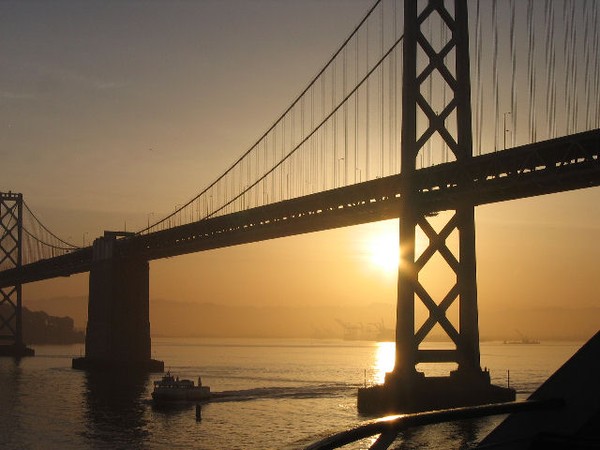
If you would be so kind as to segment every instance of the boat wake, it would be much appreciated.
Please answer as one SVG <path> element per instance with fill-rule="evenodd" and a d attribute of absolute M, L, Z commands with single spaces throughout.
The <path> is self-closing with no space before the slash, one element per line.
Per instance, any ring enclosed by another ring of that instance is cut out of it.
<path fill-rule="evenodd" d="M 269 387 L 227 391 L 213 392 L 211 396 L 211 402 L 237 402 L 264 399 L 297 399 L 345 397 L 355 392 L 357 387 L 348 384 L 332 385 L 319 385 L 292 387 Z"/>

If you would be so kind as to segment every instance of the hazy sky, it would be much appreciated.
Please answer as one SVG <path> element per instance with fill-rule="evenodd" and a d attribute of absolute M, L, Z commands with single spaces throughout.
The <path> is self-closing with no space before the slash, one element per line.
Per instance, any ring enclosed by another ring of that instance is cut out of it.
<path fill-rule="evenodd" d="M 89 242 L 105 229 L 139 229 L 190 199 L 244 152 L 289 104 L 348 35 L 372 4 L 371 0 L 86 1 L 5 1 L 0 2 L 0 190 L 22 192 L 28 204 L 52 230 L 76 243 Z M 397 221 L 381 223 L 289 238 L 175 258 L 151 263 L 151 298 L 241 304 L 367 304 L 373 302 L 395 302 L 396 276 L 373 262 L 370 254 L 379 233 L 388 236 L 388 247 L 397 247 Z M 600 306 L 598 259 L 600 255 L 600 188 L 481 207 L 477 209 L 478 278 L 481 314 L 497 307 Z M 24 293 L 32 298 L 87 294 L 87 275 L 26 285 Z"/>

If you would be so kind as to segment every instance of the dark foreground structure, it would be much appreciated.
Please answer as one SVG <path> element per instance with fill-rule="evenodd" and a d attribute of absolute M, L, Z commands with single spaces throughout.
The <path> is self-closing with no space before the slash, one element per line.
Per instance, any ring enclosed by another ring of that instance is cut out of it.
<path fill-rule="evenodd" d="M 28 356 L 34 356 L 36 352 L 32 349 L 24 345 L 0 345 L 0 357 L 16 357 L 16 358 Z"/>
<path fill-rule="evenodd" d="M 600 330 L 566 363 L 528 398 L 532 401 L 545 401 L 553 399 L 560 399 L 564 406 L 558 409 L 545 411 L 536 411 L 521 415 L 510 415 L 480 443 L 480 447 L 505 450 L 546 449 L 600 449 Z"/>

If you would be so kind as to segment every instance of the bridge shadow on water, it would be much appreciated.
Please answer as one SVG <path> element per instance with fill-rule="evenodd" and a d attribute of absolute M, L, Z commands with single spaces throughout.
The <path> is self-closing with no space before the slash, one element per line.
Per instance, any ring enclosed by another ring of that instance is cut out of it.
<path fill-rule="evenodd" d="M 85 438 L 100 445 L 106 445 L 112 448 L 143 448 L 149 435 L 148 426 L 148 419 L 145 414 L 146 408 L 146 388 L 149 377 L 147 373 L 137 372 L 86 372 L 84 386 L 84 412 L 86 427 Z"/>

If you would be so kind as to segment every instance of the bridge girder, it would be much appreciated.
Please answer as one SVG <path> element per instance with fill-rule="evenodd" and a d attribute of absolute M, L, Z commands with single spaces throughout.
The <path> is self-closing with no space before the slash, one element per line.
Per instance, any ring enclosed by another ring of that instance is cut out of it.
<path fill-rule="evenodd" d="M 305 233 L 398 218 L 403 207 L 402 175 L 396 175 L 354 185 L 180 226 L 168 230 L 117 240 L 122 252 L 137 252 L 148 260 L 158 259 L 207 250 Z M 600 186 L 600 129 L 573 135 L 527 145 L 495 153 L 490 153 L 475 157 L 463 162 L 454 161 L 416 171 L 414 182 L 417 190 L 415 206 L 423 215 L 455 208 L 459 202 L 480 205 L 592 187 Z M 0 287 L 89 272 L 92 260 L 92 248 L 88 247 L 68 254 L 6 270 L 0 272 Z"/>

